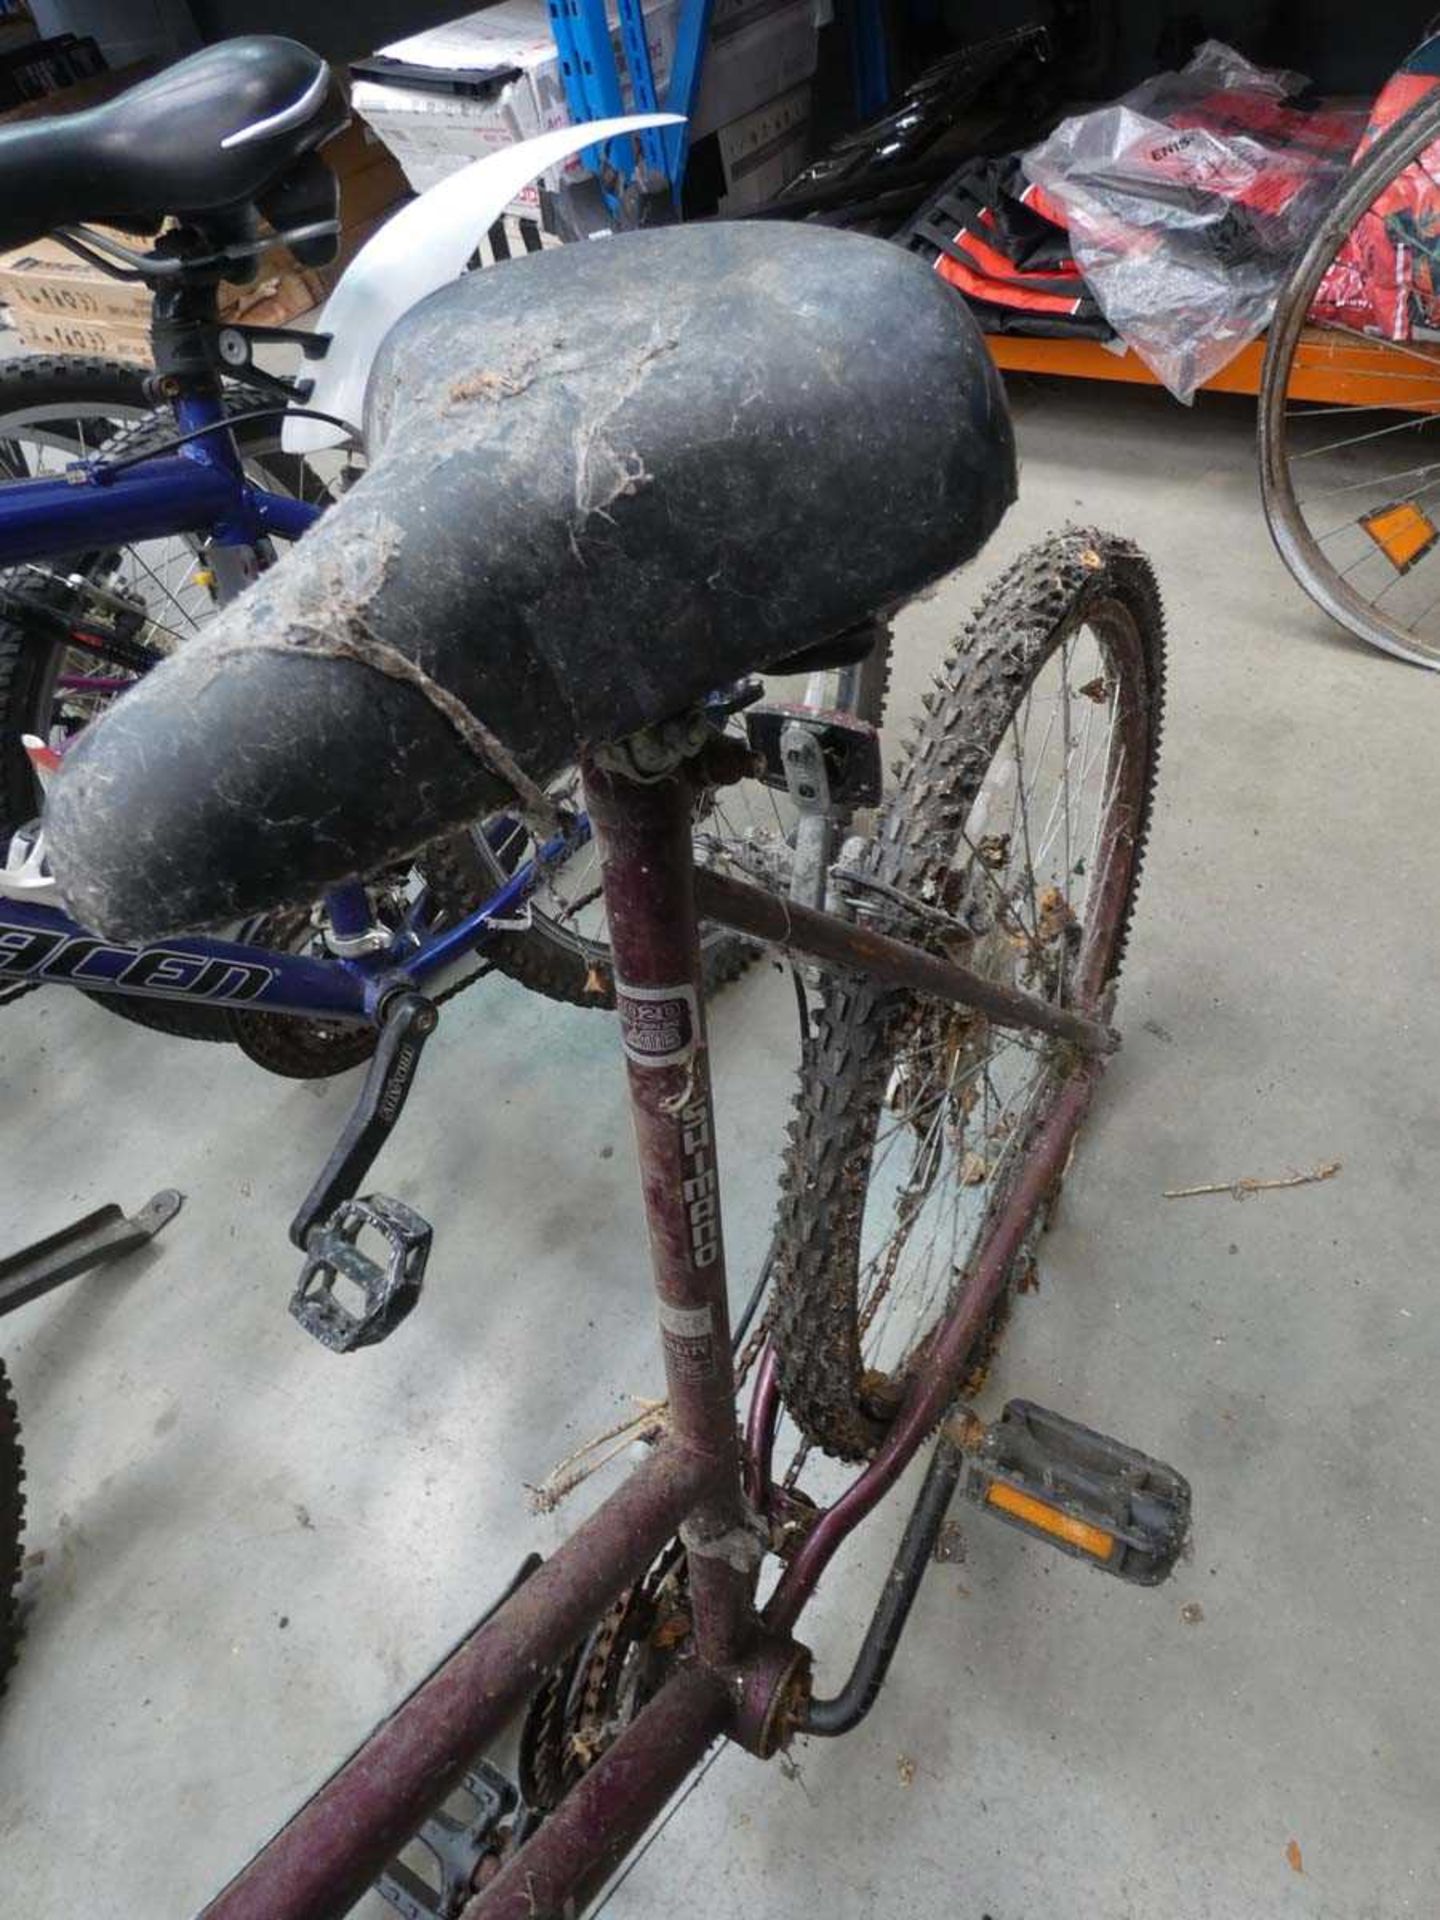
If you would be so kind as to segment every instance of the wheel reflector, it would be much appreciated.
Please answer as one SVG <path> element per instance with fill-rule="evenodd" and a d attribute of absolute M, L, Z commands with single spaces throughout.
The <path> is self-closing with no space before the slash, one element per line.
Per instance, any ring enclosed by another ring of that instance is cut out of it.
<path fill-rule="evenodd" d="M 1440 531 L 1424 512 L 1411 502 L 1401 502 L 1387 506 L 1361 518 L 1361 525 L 1400 573 L 1406 572 L 1434 546 Z"/>

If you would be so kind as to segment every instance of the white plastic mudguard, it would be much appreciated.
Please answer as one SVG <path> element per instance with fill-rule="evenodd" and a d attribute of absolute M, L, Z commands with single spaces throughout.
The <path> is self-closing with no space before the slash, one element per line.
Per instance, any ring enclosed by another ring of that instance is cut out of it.
<path fill-rule="evenodd" d="M 431 292 L 459 276 L 478 244 L 518 193 L 541 174 L 582 149 L 646 128 L 675 124 L 683 117 L 659 113 L 621 117 L 557 129 L 478 160 L 438 183 L 402 209 L 369 240 L 344 271 L 315 326 L 332 337 L 306 405 L 360 427 L 369 372 L 382 339 L 397 320 Z M 289 454 L 304 454 L 341 443 L 343 431 L 316 420 L 292 416 L 283 422 L 282 445 Z"/>

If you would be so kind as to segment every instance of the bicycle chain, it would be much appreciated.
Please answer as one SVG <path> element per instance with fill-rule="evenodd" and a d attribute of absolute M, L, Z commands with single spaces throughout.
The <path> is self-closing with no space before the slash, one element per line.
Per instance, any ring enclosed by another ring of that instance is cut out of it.
<path fill-rule="evenodd" d="M 519 1754 L 519 1780 L 525 1802 L 533 1811 L 543 1814 L 554 1810 L 567 1790 L 563 1772 L 565 1711 L 582 1649 L 576 1649 L 561 1665 L 552 1670 L 531 1700 L 523 1726 Z"/>
<path fill-rule="evenodd" d="M 568 1788 L 592 1766 L 614 1738 L 614 1729 L 607 1726 L 606 1697 L 622 1675 L 625 1657 L 639 1637 L 636 1630 L 648 1614 L 643 1582 L 627 1590 L 609 1609 L 593 1636 L 571 1694 L 571 1704 L 565 1718 L 562 1760 L 571 1777 L 565 1782 Z"/>

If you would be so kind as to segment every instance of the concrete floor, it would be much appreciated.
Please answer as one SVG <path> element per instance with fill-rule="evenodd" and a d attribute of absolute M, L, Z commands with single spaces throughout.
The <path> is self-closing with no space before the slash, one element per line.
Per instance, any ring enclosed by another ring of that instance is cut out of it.
<path fill-rule="evenodd" d="M 1440 1907 L 1440 1761 L 1435 1744 L 1439 1311 L 1434 1296 L 1440 753 L 1440 681 L 1350 645 L 1311 610 L 1272 557 L 1257 504 L 1249 408 L 1033 385 L 1016 389 L 1024 495 L 980 565 L 906 618 L 898 665 L 903 711 L 986 577 L 1047 528 L 1076 517 L 1130 532 L 1153 554 L 1169 601 L 1173 680 L 1157 819 L 1120 1016 L 1130 1041 L 1108 1079 L 1044 1253 L 1040 1294 L 1021 1301 L 986 1404 L 1023 1391 L 1172 1460 L 1195 1482 L 1195 1555 L 1160 1592 L 1127 1590 L 999 1528 L 963 1520 L 965 1562 L 932 1572 L 880 1706 L 854 1737 L 802 1746 L 788 1775 L 727 1750 L 604 1910 L 627 1920 L 678 1913 L 1094 1920 L 1394 1920 Z M 343 1116 L 348 1086 L 289 1086 L 230 1054 L 151 1037 L 56 989 L 4 1018 L 0 1248 L 51 1230 L 87 1206 L 177 1184 L 188 1205 L 154 1249 L 33 1306 L 4 1329 L 32 1461 L 28 1640 L 0 1717 L 0 1829 L 6 1914 L 156 1920 L 189 1914 L 449 1645 L 530 1547 L 548 1548 L 562 1523 L 529 1515 L 525 1486 L 656 1382 L 627 1123 L 610 1025 L 490 981 L 452 1007 L 377 1183 L 419 1203 L 440 1229 L 426 1301 L 400 1336 L 367 1356 L 336 1360 L 303 1340 L 284 1311 L 293 1276 L 283 1225 Z M 763 970 L 723 999 L 714 1019 L 727 1123 L 722 1162 L 737 1294 L 766 1236 L 794 1036 L 787 985 Z M 851 1547 L 814 1617 L 821 1676 L 838 1677 L 899 1530 L 895 1512 Z M 1162 1199 L 1165 1186 L 1301 1169 L 1338 1158 L 1330 1183 L 1250 1198 Z"/>

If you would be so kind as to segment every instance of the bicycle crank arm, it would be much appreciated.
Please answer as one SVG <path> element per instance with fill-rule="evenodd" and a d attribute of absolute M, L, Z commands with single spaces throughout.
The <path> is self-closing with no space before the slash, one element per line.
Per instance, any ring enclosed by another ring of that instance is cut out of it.
<path fill-rule="evenodd" d="M 695 873 L 695 901 L 699 916 L 750 936 L 788 955 L 855 971 L 980 1013 L 999 1026 L 1046 1033 L 1069 1042 L 1088 1054 L 1105 1055 L 1118 1050 L 1120 1036 L 1103 1024 L 982 975 L 954 961 L 727 876 L 701 866 Z"/>
<path fill-rule="evenodd" d="M 437 1025 L 438 1013 L 433 1003 L 417 993 L 404 993 L 393 1002 L 385 1018 L 359 1097 L 331 1154 L 291 1224 L 290 1237 L 294 1246 L 307 1251 L 311 1233 L 343 1203 L 354 1197 L 402 1112 L 418 1067 L 425 1042 Z"/>
<path fill-rule="evenodd" d="M 184 1197 L 175 1189 L 161 1189 L 133 1216 L 127 1217 L 116 1203 L 108 1203 L 56 1233 L 0 1261 L 0 1316 L 9 1313 L 104 1262 L 123 1256 L 144 1245 L 178 1213 Z"/>

